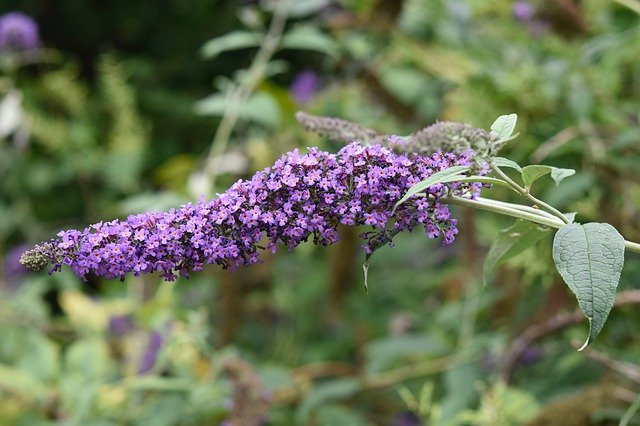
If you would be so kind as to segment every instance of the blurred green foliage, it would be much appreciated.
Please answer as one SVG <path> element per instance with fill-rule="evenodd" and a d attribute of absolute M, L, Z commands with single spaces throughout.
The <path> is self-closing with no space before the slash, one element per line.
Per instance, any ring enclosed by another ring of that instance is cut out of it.
<path fill-rule="evenodd" d="M 519 251 L 482 287 L 482 262 L 492 241 L 511 223 L 503 218 L 458 209 L 462 235 L 454 246 L 443 248 L 419 235 L 406 234 L 376 256 L 369 272 L 369 294 L 363 292 L 356 230 L 341 230 L 342 242 L 326 251 L 305 244 L 292 253 L 265 257 L 264 264 L 230 273 L 212 269 L 174 284 L 161 283 L 157 277 L 129 278 L 123 284 L 96 280 L 82 283 L 70 274 L 30 275 L 15 267 L 16 254 L 24 244 L 49 238 L 58 231 L 149 209 L 165 209 L 198 198 L 198 177 L 214 151 L 210 146 L 219 123 L 228 117 L 234 91 L 244 87 L 273 16 L 273 2 L 224 1 L 111 2 L 108 8 L 98 2 L 6 0 L 0 11 L 21 10 L 39 22 L 44 48 L 36 59 L 1 71 L 0 103 L 20 116 L 15 127 L 0 136 L 0 316 L 0 424 L 33 425 L 60 424 L 260 424 L 276 425 L 565 424 L 570 420 L 616 425 L 640 390 L 638 315 L 634 300 L 640 261 L 628 255 L 620 286 L 629 299 L 613 311 L 599 341 L 585 353 L 574 352 L 570 342 L 584 337 L 586 325 L 568 321 L 553 329 L 555 316 L 577 308 L 551 264 L 551 235 L 539 235 L 535 248 Z M 579 171 L 557 187 L 548 179 L 535 184 L 545 200 L 567 212 L 578 211 L 577 220 L 612 222 L 628 240 L 640 241 L 640 61 L 640 15 L 632 8 L 634 1 L 572 0 L 537 1 L 425 0 L 305 0 L 292 2 L 279 49 L 269 56 L 218 157 L 216 191 L 270 164 L 291 148 L 315 145 L 334 151 L 338 146 L 300 131 L 293 118 L 296 109 L 348 119 L 386 133 L 407 134 L 438 119 L 461 121 L 486 129 L 499 114 L 518 112 L 520 136 L 501 153 L 523 165 L 542 162 Z M 316 82 L 300 90 L 301 72 L 312 71 Z M 511 195 L 497 187 L 488 191 L 507 201 Z"/>

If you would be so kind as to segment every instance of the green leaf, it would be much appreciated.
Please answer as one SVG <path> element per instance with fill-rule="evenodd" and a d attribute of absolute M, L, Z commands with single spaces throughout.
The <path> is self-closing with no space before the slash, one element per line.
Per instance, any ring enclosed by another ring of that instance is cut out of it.
<path fill-rule="evenodd" d="M 207 59 L 213 59 L 223 52 L 242 49 L 244 48 L 257 47 L 262 43 L 263 33 L 241 30 L 230 32 L 222 36 L 207 41 L 201 48 L 200 54 Z"/>
<path fill-rule="evenodd" d="M 624 262 L 624 239 L 612 225 L 604 223 L 588 223 L 583 225 L 574 223 L 566 225 L 558 230 L 554 238 L 553 247 L 553 259 L 560 274 L 578 300 L 580 308 L 589 321 L 589 335 L 583 346 L 579 350 L 583 349 L 594 340 L 601 330 L 613 305 L 616 291 Z"/>
<path fill-rule="evenodd" d="M 329 36 L 313 26 L 302 25 L 294 28 L 283 36 L 280 45 L 280 49 L 287 49 L 310 50 L 320 52 L 332 57 L 337 57 L 339 50 L 339 45 Z"/>
<path fill-rule="evenodd" d="M 338 401 L 352 396 L 361 389 L 361 383 L 356 379 L 333 379 L 319 384 L 308 393 L 299 406 L 296 415 L 301 424 L 309 424 L 309 420 L 311 415 L 316 409 L 330 401 Z"/>
<path fill-rule="evenodd" d="M 483 270 L 483 281 L 485 286 L 492 280 L 495 269 L 498 265 L 519 254 L 536 243 L 550 232 L 550 228 L 541 226 L 525 220 L 517 220 L 512 226 L 501 231 L 491 247 L 485 258 Z"/>
<path fill-rule="evenodd" d="M 552 167 L 551 174 L 552 179 L 556 182 L 556 186 L 560 184 L 560 182 L 566 178 L 573 175 L 577 172 L 576 171 L 572 169 L 558 168 Z"/>
<path fill-rule="evenodd" d="M 522 171 L 522 169 L 520 165 L 513 161 L 503 157 L 494 157 L 491 161 L 492 164 L 499 167 L 508 167 L 516 170 L 520 172 Z"/>
<path fill-rule="evenodd" d="M 492 124 L 491 129 L 492 133 L 501 141 L 507 140 L 512 134 L 515 128 L 517 120 L 517 114 L 510 114 L 508 115 L 503 115 L 497 118 L 495 122 Z"/>
<path fill-rule="evenodd" d="M 423 191 L 436 184 L 445 182 L 450 182 L 453 180 L 446 180 L 463 174 L 469 170 L 471 166 L 454 166 L 435 173 L 426 179 L 413 185 L 397 203 L 394 207 L 394 211 L 399 205 L 403 203 L 414 195 Z"/>
<path fill-rule="evenodd" d="M 48 390 L 43 381 L 38 378 L 33 376 L 30 371 L 0 364 L 0 388 L 10 393 L 16 394 L 20 397 L 28 400 L 45 401 L 47 398 Z"/>
<path fill-rule="evenodd" d="M 521 172 L 523 181 L 526 188 L 530 188 L 533 183 L 538 179 L 543 176 L 550 173 L 556 184 L 557 185 L 567 177 L 575 174 L 575 170 L 571 169 L 558 168 L 545 165 L 531 165 L 523 168 Z"/>

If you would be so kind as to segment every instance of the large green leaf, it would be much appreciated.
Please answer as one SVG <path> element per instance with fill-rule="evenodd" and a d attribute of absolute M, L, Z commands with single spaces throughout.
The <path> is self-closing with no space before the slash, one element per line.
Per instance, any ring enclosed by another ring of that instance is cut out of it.
<path fill-rule="evenodd" d="M 555 236 L 553 244 L 553 258 L 557 268 L 566 283 L 577 298 L 581 309 L 589 321 L 589 335 L 581 350 L 593 341 L 600 332 L 613 305 L 616 291 L 624 262 L 624 250 L 625 240 L 612 225 L 604 223 L 588 223 L 583 225 L 574 223 L 566 225 L 558 230 Z"/>
<path fill-rule="evenodd" d="M 534 244 L 546 235 L 547 235 L 550 229 L 525 220 L 517 220 L 512 226 L 500 232 L 491 247 L 485 258 L 483 272 L 483 281 L 486 286 L 492 280 L 495 269 L 499 264 L 515 256 Z"/>

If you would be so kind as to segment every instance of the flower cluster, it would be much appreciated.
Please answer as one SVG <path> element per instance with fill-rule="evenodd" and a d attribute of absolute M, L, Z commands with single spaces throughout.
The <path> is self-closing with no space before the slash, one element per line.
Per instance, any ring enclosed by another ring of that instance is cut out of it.
<path fill-rule="evenodd" d="M 108 278 L 123 278 L 129 271 L 136 275 L 160 270 L 166 280 L 173 281 L 178 273 L 186 277 L 191 270 L 201 270 L 205 264 L 218 264 L 225 268 L 258 263 L 260 249 L 266 248 L 274 251 L 281 243 L 291 249 L 312 237 L 315 244 L 328 245 L 338 240 L 337 225 L 369 225 L 374 230 L 362 234 L 368 255 L 382 244 L 390 242 L 393 235 L 423 223 L 428 238 L 442 237 L 444 244 L 452 243 L 458 231 L 448 208 L 439 201 L 446 194 L 476 193 L 481 184 L 435 184 L 421 197 L 414 197 L 394 210 L 394 205 L 411 186 L 436 172 L 455 165 L 469 165 L 472 161 L 472 151 L 460 155 L 438 152 L 430 156 L 402 155 L 379 145 L 362 146 L 353 142 L 334 155 L 311 147 L 306 155 L 295 151 L 284 155 L 271 167 L 256 173 L 250 180 L 240 180 L 224 193 L 210 201 L 203 200 L 164 212 L 151 212 L 130 216 L 125 220 L 94 224 L 82 231 L 72 230 L 59 232 L 57 239 L 38 246 L 23 257 L 23 264 L 42 265 L 43 259 L 54 264 L 54 271 L 66 264 L 82 278 L 91 273 Z"/>

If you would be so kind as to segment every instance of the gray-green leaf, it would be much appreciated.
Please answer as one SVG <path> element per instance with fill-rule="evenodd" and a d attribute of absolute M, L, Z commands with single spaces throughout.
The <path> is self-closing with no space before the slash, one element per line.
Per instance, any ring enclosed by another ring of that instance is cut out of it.
<path fill-rule="evenodd" d="M 507 140 L 512 134 L 515 128 L 517 120 L 517 116 L 514 112 L 514 114 L 504 115 L 498 117 L 491 127 L 492 133 L 500 140 Z"/>
<path fill-rule="evenodd" d="M 589 335 L 583 346 L 579 350 L 583 349 L 595 339 L 601 330 L 613 305 L 616 291 L 624 262 L 624 239 L 612 225 L 604 223 L 588 223 L 583 225 L 574 223 L 566 225 L 558 230 L 554 238 L 553 247 L 553 259 L 560 274 L 578 300 L 580 308 L 589 321 Z"/>
<path fill-rule="evenodd" d="M 412 186 L 402 198 L 398 201 L 394 207 L 394 211 L 401 204 L 414 195 L 421 192 L 434 185 L 445 181 L 450 182 L 452 177 L 462 175 L 470 169 L 470 166 L 453 166 L 435 173 L 424 180 L 419 182 Z"/>
<path fill-rule="evenodd" d="M 494 157 L 491 161 L 492 164 L 499 167 L 508 167 L 516 170 L 520 172 L 522 171 L 522 169 L 520 165 L 513 161 L 503 157 Z"/>
<path fill-rule="evenodd" d="M 530 188 L 535 181 L 541 177 L 550 173 L 557 186 L 565 178 L 575 174 L 575 170 L 571 169 L 558 168 L 545 165 L 532 165 L 523 167 L 521 172 L 523 181 L 526 188 Z"/>

